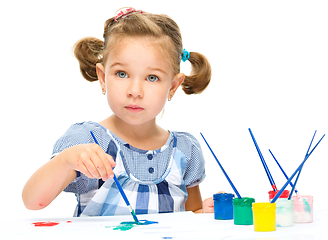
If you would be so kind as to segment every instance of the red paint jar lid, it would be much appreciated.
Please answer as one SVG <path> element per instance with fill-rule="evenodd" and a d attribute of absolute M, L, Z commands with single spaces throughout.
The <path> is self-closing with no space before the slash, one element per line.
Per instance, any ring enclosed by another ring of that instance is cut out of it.
<path fill-rule="evenodd" d="M 289 196 L 290 191 L 288 190 L 284 190 L 280 196 L 279 198 L 288 198 Z M 269 193 L 269 199 L 273 199 L 279 191 L 278 189 L 278 191 L 274 192 L 276 191 L 271 191 L 267 192 Z"/>

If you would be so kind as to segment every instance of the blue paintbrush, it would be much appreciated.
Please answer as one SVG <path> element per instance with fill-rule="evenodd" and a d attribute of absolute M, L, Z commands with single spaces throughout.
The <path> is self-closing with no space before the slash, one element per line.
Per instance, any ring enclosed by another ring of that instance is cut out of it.
<path fill-rule="evenodd" d="M 284 175 L 287 181 L 289 179 L 288 175 L 287 175 L 277 160 L 269 148 L 269 151 L 272 156 L 281 170 Z M 293 185 L 294 186 L 292 182 L 290 182 L 290 185 L 293 189 Z M 299 193 L 298 192 L 295 188 L 295 193 Z"/>
<path fill-rule="evenodd" d="M 288 199 L 289 200 L 291 199 L 293 192 L 295 188 L 300 175 L 302 170 L 302 168 L 300 168 L 300 169 L 297 176 L 291 191 L 289 196 Z M 305 158 L 309 155 L 309 151 L 311 147 L 313 141 L 317 131 L 316 130 L 313 136 L 309 146 L 306 153 Z"/>
<path fill-rule="evenodd" d="M 236 194 L 238 198 L 242 198 L 237 190 L 230 179 L 220 163 L 218 159 L 212 150 L 208 143 L 204 137 L 202 133 L 200 133 L 202 137 L 207 145 L 212 154 L 216 160 L 221 169 L 231 186 Z"/>
<path fill-rule="evenodd" d="M 126 204 L 130 210 L 131 213 L 134 219 L 134 221 L 138 224 L 140 223 L 136 215 L 127 198 L 117 178 L 116 177 L 116 176 L 113 172 L 114 176 L 113 178 Z M 99 144 L 97 140 L 92 131 L 90 131 L 90 132 L 95 143 L 99 145 Z"/>
<path fill-rule="evenodd" d="M 305 158 L 298 168 L 297 168 L 290 178 L 289 178 L 285 184 L 276 195 L 272 200 L 271 203 L 274 203 L 280 196 L 285 189 L 286 187 L 294 177 L 302 168 L 305 162 L 309 157 L 321 141 L 325 135 L 325 133 L 320 140 L 318 142 L 313 148 L 309 154 L 307 154 Z M 297 183 L 294 183 L 294 187 L 296 184 Z"/>
<path fill-rule="evenodd" d="M 251 136 L 258 153 L 259 156 L 261 160 L 263 166 L 268 177 L 270 183 L 272 187 L 275 192 L 277 191 L 277 188 L 267 165 L 262 154 L 260 149 L 254 136 L 250 128 L 248 129 L 249 131 Z"/>

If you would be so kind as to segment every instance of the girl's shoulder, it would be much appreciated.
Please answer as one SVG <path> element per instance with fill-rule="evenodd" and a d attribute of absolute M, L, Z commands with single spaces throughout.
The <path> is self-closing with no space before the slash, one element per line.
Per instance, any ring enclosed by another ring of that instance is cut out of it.
<path fill-rule="evenodd" d="M 90 121 L 84 121 L 86 122 L 82 122 L 76 123 L 70 126 L 66 131 L 56 142 L 54 146 L 53 153 L 54 154 L 55 154 L 67 148 L 75 145 L 82 144 L 94 143 L 94 141 L 91 135 L 90 131 L 92 131 L 98 141 L 100 145 L 105 147 L 110 141 L 110 139 L 107 133 L 106 132 L 106 128 L 105 128 L 98 123 Z"/>
<path fill-rule="evenodd" d="M 92 137 L 90 132 L 92 131 L 97 138 L 102 138 L 106 135 L 106 130 L 103 126 L 98 123 L 90 121 L 84 121 L 86 122 L 82 122 L 76 123 L 70 126 L 67 130 L 62 136 L 62 138 L 64 137 L 68 137 L 72 140 L 77 140 L 82 143 L 89 143 Z"/>
<path fill-rule="evenodd" d="M 79 122 L 71 125 L 66 132 L 66 133 L 81 134 L 85 134 L 89 135 L 91 130 L 92 131 L 101 132 L 101 131 L 106 132 L 106 128 L 99 124 L 99 123 L 91 121 L 86 121 L 82 122 Z"/>
<path fill-rule="evenodd" d="M 196 137 L 191 134 L 187 132 L 173 132 L 176 134 L 177 138 L 177 148 L 182 151 L 185 155 L 191 157 L 192 154 L 196 153 L 202 155 L 202 152 L 200 144 Z"/>
<path fill-rule="evenodd" d="M 177 148 L 185 157 L 186 162 L 185 163 L 185 170 L 183 176 L 184 181 L 187 188 L 193 187 L 199 184 L 205 177 L 205 162 L 204 158 L 200 144 L 195 136 L 187 132 L 176 132 L 177 140 Z"/>
<path fill-rule="evenodd" d="M 181 142 L 179 143 L 186 144 L 199 145 L 199 143 L 196 137 L 195 137 L 191 134 L 187 132 L 180 132 L 176 131 L 173 133 L 175 133 L 177 137 L 178 143 Z"/>

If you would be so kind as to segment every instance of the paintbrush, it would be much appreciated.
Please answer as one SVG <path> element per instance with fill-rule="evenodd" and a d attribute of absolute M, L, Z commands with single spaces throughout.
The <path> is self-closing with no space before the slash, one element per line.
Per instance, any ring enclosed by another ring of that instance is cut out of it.
<path fill-rule="evenodd" d="M 281 170 L 284 175 L 287 181 L 289 179 L 288 175 L 287 175 L 281 166 L 278 161 L 273 154 L 269 148 L 269 151 L 272 156 Z M 292 182 L 291 183 L 290 181 L 290 185 L 293 189 L 294 185 Z M 295 193 L 297 194 L 298 192 L 295 188 Z"/>
<path fill-rule="evenodd" d="M 289 196 L 288 199 L 289 200 L 291 199 L 292 195 L 297 183 L 302 170 L 302 169 L 301 167 L 296 178 L 295 183 L 294 181 L 294 186 L 292 187 L 292 191 L 291 191 Z M 317 130 L 316 130 L 313 136 L 309 146 L 306 153 L 305 158 L 309 155 L 309 151 L 313 142 L 314 138 L 316 134 Z M 323 135 L 322 139 L 324 137 Z M 296 193 L 296 190 L 295 191 Z"/>
<path fill-rule="evenodd" d="M 268 177 L 270 183 L 272 187 L 275 192 L 277 191 L 277 188 L 270 172 L 268 167 L 266 163 L 259 147 L 252 132 L 250 128 L 248 129 L 249 131 L 251 136 L 258 153 L 259 156 L 261 160 L 263 166 Z"/>
<path fill-rule="evenodd" d="M 126 196 L 117 178 L 115 174 L 113 172 L 114 176 L 113 178 L 119 190 L 119 191 L 123 198 L 126 204 L 129 209 L 131 214 L 133 217 L 135 222 L 138 224 L 140 223 L 135 213 Z M 91 134 L 93 139 L 96 144 L 100 145 L 97 140 L 95 136 L 91 130 L 90 132 Z"/>
<path fill-rule="evenodd" d="M 280 196 L 285 189 L 286 187 L 294 177 L 302 168 L 304 164 L 309 157 L 321 141 L 325 135 L 325 133 L 320 140 L 318 142 L 313 148 L 309 154 L 307 154 L 305 158 L 298 168 L 297 168 L 290 178 L 289 178 L 285 184 L 276 195 L 272 200 L 271 203 L 274 203 Z M 296 184 L 297 183 L 294 183 L 294 188 Z"/>
<path fill-rule="evenodd" d="M 218 159 L 212 150 L 202 133 L 200 133 L 201 135 L 208 147 L 214 157 L 221 169 L 231 186 L 238 197 L 239 198 L 241 199 L 242 198 L 232 182 L 223 168 Z"/>

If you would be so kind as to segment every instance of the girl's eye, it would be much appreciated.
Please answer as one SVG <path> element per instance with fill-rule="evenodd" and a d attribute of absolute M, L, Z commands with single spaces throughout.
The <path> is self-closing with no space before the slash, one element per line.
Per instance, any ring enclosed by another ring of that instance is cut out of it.
<path fill-rule="evenodd" d="M 127 78 L 128 76 L 125 72 L 121 71 L 117 72 L 116 75 L 120 78 Z"/>
<path fill-rule="evenodd" d="M 159 78 L 157 76 L 153 75 L 149 75 L 147 78 L 147 80 L 151 82 L 155 82 L 159 80 Z"/>

